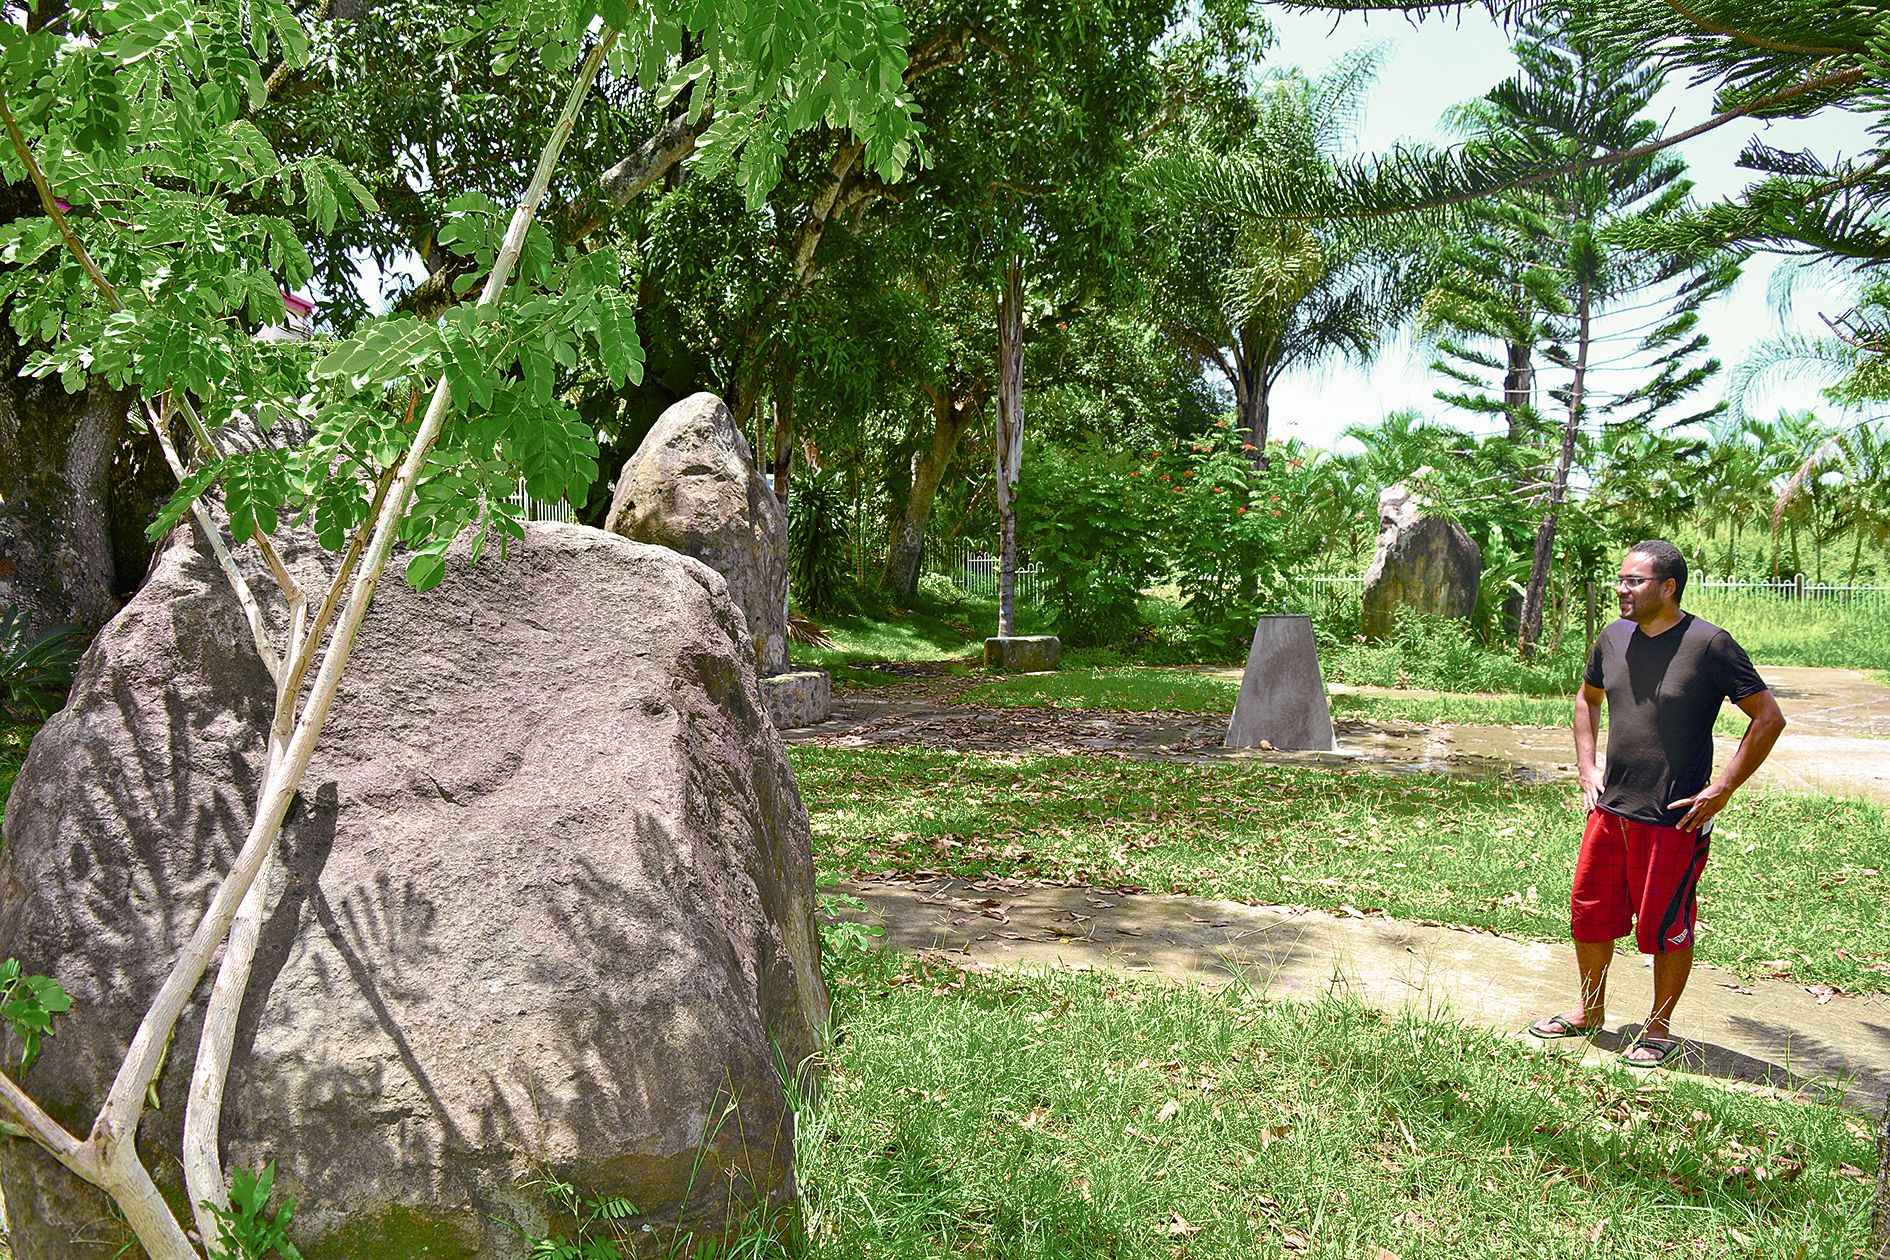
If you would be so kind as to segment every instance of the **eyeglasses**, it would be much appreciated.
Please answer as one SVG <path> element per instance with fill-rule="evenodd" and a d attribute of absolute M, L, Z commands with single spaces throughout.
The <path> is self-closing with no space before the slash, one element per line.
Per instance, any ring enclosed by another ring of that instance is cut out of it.
<path fill-rule="evenodd" d="M 1621 575 L 1617 580 L 1616 587 L 1636 588 L 1646 583 L 1662 580 L 1658 575 Z"/>

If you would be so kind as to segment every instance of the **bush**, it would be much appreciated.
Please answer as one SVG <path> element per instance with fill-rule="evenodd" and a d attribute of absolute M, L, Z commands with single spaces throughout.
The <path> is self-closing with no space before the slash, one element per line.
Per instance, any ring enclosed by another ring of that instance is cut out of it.
<path fill-rule="evenodd" d="M 1289 574 L 1305 565 L 1321 548 L 1322 534 L 1312 482 L 1321 475 L 1315 459 L 1301 455 L 1297 447 L 1275 446 L 1267 469 L 1255 469 L 1237 431 L 1225 421 L 1179 456 L 1158 457 L 1148 466 L 1160 501 L 1165 500 L 1161 521 L 1167 565 L 1187 612 L 1187 633 L 1199 652 L 1222 655 L 1237 652 L 1250 642 L 1259 613 L 1278 609 L 1293 586 Z"/>
<path fill-rule="evenodd" d="M 1523 663 L 1507 650 L 1482 647 L 1469 623 L 1400 609 L 1392 636 L 1380 644 L 1349 643 L 1321 644 L 1321 658 L 1327 680 L 1364 685 L 1462 692 L 1508 692 L 1534 695 L 1571 696 L 1577 685 L 1583 663 L 1581 645 L 1571 640 L 1559 654 L 1539 653 L 1532 662 Z"/>
<path fill-rule="evenodd" d="M 1125 640 L 1139 627 L 1138 603 L 1141 591 L 1159 571 L 1155 518 L 1143 472 L 1131 456 L 1106 450 L 1093 439 L 1086 448 L 1069 453 L 1049 446 L 1032 450 L 1025 460 L 1019 487 L 1019 541 L 1046 574 L 1048 599 L 1060 637 L 1070 646 L 1088 646 Z"/>
<path fill-rule="evenodd" d="M 72 670 L 87 644 L 84 632 L 71 625 L 56 626 L 34 638 L 27 639 L 28 615 L 25 609 L 10 604 L 0 609 L 0 708 L 20 719 L 42 718 L 61 707 L 72 682 Z"/>
<path fill-rule="evenodd" d="M 829 469 L 807 472 L 793 483 L 788 539 L 789 570 L 797 602 L 810 612 L 829 613 L 839 607 L 849 580 L 845 490 L 838 475 Z"/>

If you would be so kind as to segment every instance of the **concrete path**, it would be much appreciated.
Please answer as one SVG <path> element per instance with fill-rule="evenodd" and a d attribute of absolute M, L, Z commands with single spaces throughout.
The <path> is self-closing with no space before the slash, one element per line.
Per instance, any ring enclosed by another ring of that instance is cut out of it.
<path fill-rule="evenodd" d="M 1580 1041 L 1539 1042 L 1522 1031 L 1533 1020 L 1571 1005 L 1575 984 L 1571 949 L 1438 925 L 1168 895 L 1124 894 L 1083 887 L 1018 887 L 1007 881 L 853 882 L 837 887 L 865 901 L 864 921 L 883 925 L 890 947 L 973 966 L 1100 967 L 1215 985 L 1240 979 L 1268 997 L 1308 998 L 1335 991 L 1388 1010 L 1410 1009 L 1509 1031 L 1549 1053 L 1584 1053 L 1595 1063 L 1610 1063 L 1638 1029 L 1651 1001 L 1651 973 L 1644 959 L 1630 950 L 1619 955 L 1610 982 L 1608 1030 L 1593 1045 Z M 1890 1090 L 1890 996 L 1846 995 L 1781 979 L 1748 982 L 1704 965 L 1696 970 L 1673 1026 L 1687 1041 L 1683 1071 L 1810 1094 L 1841 1090 L 1850 1106 L 1876 1112 Z"/>

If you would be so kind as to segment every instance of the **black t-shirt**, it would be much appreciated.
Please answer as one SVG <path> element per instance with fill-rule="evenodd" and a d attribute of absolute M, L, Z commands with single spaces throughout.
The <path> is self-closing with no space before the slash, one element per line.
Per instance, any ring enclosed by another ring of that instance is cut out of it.
<path fill-rule="evenodd" d="M 1595 642 L 1583 679 L 1606 692 L 1608 717 L 1605 781 L 1599 804 L 1604 810 L 1629 819 L 1671 826 L 1681 813 L 1667 809 L 1668 803 L 1692 795 L 1708 783 L 1712 765 L 1712 728 L 1724 698 L 1738 702 L 1768 688 L 1729 633 L 1688 613 L 1665 632 L 1649 637 L 1632 620 L 1620 619 L 1606 627 Z"/>

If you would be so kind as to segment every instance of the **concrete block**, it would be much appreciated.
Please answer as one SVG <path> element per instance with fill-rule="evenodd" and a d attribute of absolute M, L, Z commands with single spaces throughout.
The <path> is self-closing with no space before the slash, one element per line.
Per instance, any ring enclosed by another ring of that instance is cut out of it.
<path fill-rule="evenodd" d="M 1337 747 L 1309 616 L 1269 614 L 1258 619 L 1241 686 L 1224 745 L 1231 749 L 1258 747 L 1263 740 L 1279 749 L 1330 751 Z"/>
<path fill-rule="evenodd" d="M 777 730 L 811 726 L 828 719 L 832 712 L 832 679 L 826 671 L 814 669 L 787 672 L 761 678 L 759 682 L 764 707 Z"/>
<path fill-rule="evenodd" d="M 985 668 L 991 672 L 1008 673 L 1020 673 L 1050 671 L 1057 669 L 1060 662 L 1060 639 L 1055 636 L 989 637 L 985 642 Z"/>

